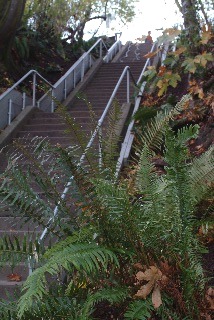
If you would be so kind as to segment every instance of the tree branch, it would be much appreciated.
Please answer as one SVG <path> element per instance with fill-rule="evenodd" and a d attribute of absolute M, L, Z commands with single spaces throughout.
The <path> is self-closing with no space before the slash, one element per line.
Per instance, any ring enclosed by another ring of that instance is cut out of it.
<path fill-rule="evenodd" d="M 182 11 L 182 7 L 180 3 L 179 4 L 179 0 L 175 0 L 175 4 L 176 4 L 180 12 L 183 13 Z"/>

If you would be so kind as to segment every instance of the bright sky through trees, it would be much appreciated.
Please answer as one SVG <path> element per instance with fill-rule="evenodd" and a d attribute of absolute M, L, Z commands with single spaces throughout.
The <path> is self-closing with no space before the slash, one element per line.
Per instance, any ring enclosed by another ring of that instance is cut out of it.
<path fill-rule="evenodd" d="M 123 28 L 123 38 L 127 40 L 133 40 L 144 35 L 146 35 L 149 30 L 152 32 L 152 36 L 154 40 L 163 33 L 155 29 L 161 29 L 161 28 L 165 29 L 173 26 L 182 24 L 183 20 L 181 15 L 178 9 L 173 0 L 140 0 L 137 7 L 136 11 L 137 13 L 136 17 L 132 23 Z"/>
<path fill-rule="evenodd" d="M 116 20 L 113 20 L 110 24 L 110 28 L 106 29 L 106 24 L 104 21 L 102 24 L 97 35 L 98 36 L 106 34 L 110 36 L 117 32 L 122 31 L 122 41 L 125 42 L 129 40 L 133 41 L 137 38 L 139 38 L 143 35 L 146 35 L 149 30 L 152 30 L 152 35 L 154 40 L 163 33 L 160 31 L 156 31 L 156 29 L 164 28 L 168 28 L 182 23 L 182 19 L 181 15 L 178 10 L 178 9 L 173 0 L 140 0 L 136 7 L 136 16 L 133 22 L 128 24 L 125 26 L 119 26 Z M 98 27 L 101 22 L 100 20 L 96 27 Z"/>

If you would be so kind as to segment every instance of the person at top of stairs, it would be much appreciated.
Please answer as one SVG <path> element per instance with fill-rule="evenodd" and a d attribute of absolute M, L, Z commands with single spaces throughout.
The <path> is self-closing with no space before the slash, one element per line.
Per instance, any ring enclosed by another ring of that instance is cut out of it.
<path fill-rule="evenodd" d="M 148 34 L 145 40 L 145 44 L 146 43 L 152 44 L 153 42 L 152 36 L 151 35 L 151 31 L 148 31 Z"/>

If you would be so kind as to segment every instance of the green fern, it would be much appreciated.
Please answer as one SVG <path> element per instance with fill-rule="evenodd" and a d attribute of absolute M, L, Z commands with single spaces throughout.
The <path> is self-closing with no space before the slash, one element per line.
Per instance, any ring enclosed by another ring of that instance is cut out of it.
<path fill-rule="evenodd" d="M 24 285 L 23 290 L 24 293 L 21 297 L 19 301 L 18 308 L 19 309 L 18 314 L 20 317 L 24 315 L 25 312 L 31 308 L 35 300 L 40 300 L 43 296 L 48 294 L 47 287 L 46 273 L 53 275 L 57 274 L 60 270 L 60 268 L 70 271 L 77 270 L 81 273 L 85 273 L 89 276 L 95 272 L 102 270 L 100 269 L 106 270 L 108 263 L 113 263 L 117 265 L 118 263 L 116 256 L 109 250 L 100 247 L 95 244 L 83 244 L 69 245 L 67 244 L 64 249 L 58 252 L 54 251 L 54 255 L 50 257 L 51 253 L 51 248 L 44 257 L 45 259 L 47 254 L 48 261 L 44 265 L 37 269 L 29 276 Z"/>
<path fill-rule="evenodd" d="M 101 128 L 103 137 L 102 140 L 102 165 L 113 173 L 112 177 L 114 176 L 115 170 L 116 169 L 117 159 L 119 155 L 119 144 L 121 139 L 120 126 L 120 121 L 122 114 L 122 108 L 119 104 L 117 100 L 115 100 L 112 107 L 109 112 L 108 117 L 108 123 L 106 128 Z"/>
<path fill-rule="evenodd" d="M 81 315 L 79 319 L 80 320 L 87 320 L 89 319 L 89 315 L 93 312 L 93 309 L 94 305 L 102 301 L 107 301 L 112 304 L 121 302 L 125 300 L 127 298 L 128 292 L 127 288 L 105 288 L 93 293 L 89 293 L 89 295 L 81 311 Z"/>
<path fill-rule="evenodd" d="M 0 300 L 0 318 L 3 320 L 18 320 L 17 315 L 17 302 L 15 301 L 4 301 Z"/>
<path fill-rule="evenodd" d="M 146 320 L 150 318 L 154 309 L 153 305 L 151 300 L 140 300 L 136 301 L 135 301 L 130 304 L 127 311 L 125 312 L 124 316 L 126 320 Z"/>
<path fill-rule="evenodd" d="M 161 146 L 163 142 L 163 136 L 165 132 L 169 125 L 169 121 L 174 119 L 174 117 L 180 113 L 183 109 L 186 102 L 190 99 L 190 95 L 185 95 L 178 104 L 171 110 L 170 111 L 166 110 L 162 112 L 157 113 L 156 117 L 153 119 L 151 121 L 146 127 L 141 137 L 142 144 L 147 144 L 150 149 L 152 150 L 159 151 Z"/>
<path fill-rule="evenodd" d="M 39 244 L 37 240 L 32 240 L 30 236 L 25 235 L 20 240 L 18 237 L 14 236 L 9 236 L 7 235 L 1 238 L 0 239 L 0 267 L 5 265 L 8 264 L 11 266 L 13 272 L 13 268 L 21 262 L 29 263 L 29 259 L 33 258 L 36 254 L 38 256 L 44 251 L 43 246 Z"/>

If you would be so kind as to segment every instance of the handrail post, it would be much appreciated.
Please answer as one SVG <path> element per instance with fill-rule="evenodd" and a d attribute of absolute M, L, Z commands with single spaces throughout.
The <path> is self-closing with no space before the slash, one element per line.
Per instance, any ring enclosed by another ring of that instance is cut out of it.
<path fill-rule="evenodd" d="M 33 107 L 37 106 L 36 105 L 36 72 L 33 72 Z"/>
<path fill-rule="evenodd" d="M 84 77 L 84 73 L 85 69 L 84 71 L 85 67 L 85 59 L 84 57 L 82 61 L 81 72 L 81 81 L 82 83 Z"/>
<path fill-rule="evenodd" d="M 67 97 L 67 82 L 65 78 L 64 83 L 64 99 L 68 98 Z"/>
<path fill-rule="evenodd" d="M 102 39 L 100 42 L 100 58 L 102 58 Z"/>
<path fill-rule="evenodd" d="M 8 112 L 8 125 L 12 124 L 11 123 L 12 117 L 12 99 L 9 99 Z"/>
<path fill-rule="evenodd" d="M 73 86 L 75 89 L 76 85 L 76 69 L 74 69 L 73 72 Z"/>
<path fill-rule="evenodd" d="M 22 101 L 22 110 L 24 110 L 26 106 L 26 94 L 27 93 L 23 92 Z"/>
<path fill-rule="evenodd" d="M 130 69 L 128 69 L 127 72 L 127 103 L 131 102 L 130 101 Z"/>
<path fill-rule="evenodd" d="M 98 146 L 99 162 L 99 167 L 101 170 L 102 166 L 102 132 L 101 123 L 99 119 L 98 124 L 99 127 L 98 132 Z"/>
<path fill-rule="evenodd" d="M 52 87 L 51 94 L 51 100 L 52 98 L 51 103 L 51 111 L 53 114 L 55 105 L 54 102 L 54 98 L 53 100 L 54 96 L 54 90 Z"/>

